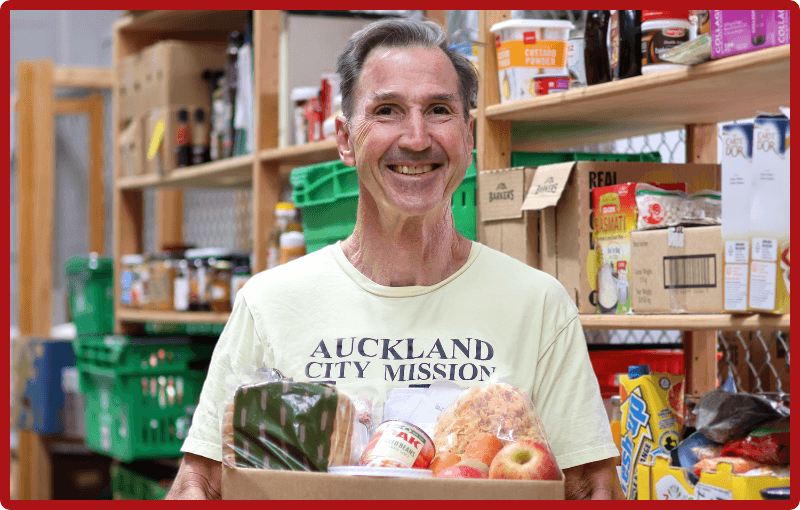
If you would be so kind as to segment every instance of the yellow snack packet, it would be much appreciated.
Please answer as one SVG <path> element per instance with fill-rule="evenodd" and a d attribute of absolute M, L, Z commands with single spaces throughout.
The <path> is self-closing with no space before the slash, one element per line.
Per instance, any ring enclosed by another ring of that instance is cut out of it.
<path fill-rule="evenodd" d="M 620 375 L 621 413 L 621 481 L 628 500 L 637 500 L 637 485 L 636 468 L 639 463 L 644 462 L 659 453 L 667 453 L 676 447 L 680 439 L 683 426 L 683 410 L 684 376 L 661 372 L 650 373 L 648 365 L 637 365 L 629 367 L 629 375 Z"/>

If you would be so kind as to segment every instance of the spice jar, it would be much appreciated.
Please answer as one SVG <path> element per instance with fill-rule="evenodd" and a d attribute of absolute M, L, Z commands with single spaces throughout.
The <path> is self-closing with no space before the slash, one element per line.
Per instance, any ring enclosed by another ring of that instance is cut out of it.
<path fill-rule="evenodd" d="M 207 256 L 204 249 L 187 250 L 185 254 L 188 265 L 189 289 L 189 296 L 188 307 L 190 311 L 208 311 L 208 305 L 205 300 L 207 275 Z"/>
<path fill-rule="evenodd" d="M 230 299 L 231 293 L 232 264 L 230 260 L 218 259 L 213 262 L 209 261 L 209 270 L 207 290 L 207 301 L 212 312 L 230 312 L 232 308 Z"/>
<path fill-rule="evenodd" d="M 251 269 L 250 256 L 247 254 L 237 254 L 232 258 L 233 268 L 231 282 L 231 309 L 233 306 L 238 293 L 251 276 Z"/>
<path fill-rule="evenodd" d="M 173 308 L 177 311 L 189 311 L 189 306 L 191 293 L 190 288 L 190 270 L 189 261 L 185 259 L 179 260 L 173 284 Z"/>
<path fill-rule="evenodd" d="M 174 280 L 177 274 L 177 262 L 173 260 L 169 253 L 162 253 L 154 256 L 150 263 L 150 271 L 149 296 L 148 309 L 155 310 L 172 310 L 174 307 L 174 297 L 173 292 L 174 284 Z"/>

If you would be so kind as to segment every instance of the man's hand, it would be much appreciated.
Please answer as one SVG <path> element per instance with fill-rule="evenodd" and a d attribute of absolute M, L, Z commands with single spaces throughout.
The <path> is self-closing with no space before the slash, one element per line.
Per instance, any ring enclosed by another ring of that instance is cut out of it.
<path fill-rule="evenodd" d="M 626 499 L 617 474 L 614 458 L 603 460 L 564 469 L 565 481 L 565 499 L 581 500 L 586 499 Z"/>
<path fill-rule="evenodd" d="M 221 499 L 221 462 L 220 462 L 186 452 L 176 477 L 170 490 L 165 499 L 207 500 L 212 499 Z"/>

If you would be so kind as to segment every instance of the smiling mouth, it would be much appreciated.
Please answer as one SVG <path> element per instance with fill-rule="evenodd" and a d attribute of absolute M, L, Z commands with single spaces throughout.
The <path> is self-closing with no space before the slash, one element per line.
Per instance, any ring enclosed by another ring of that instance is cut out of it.
<path fill-rule="evenodd" d="M 433 164 L 431 165 L 414 166 L 394 165 L 387 165 L 387 168 L 396 173 L 399 173 L 407 175 L 417 175 L 426 173 L 438 169 L 443 165 L 437 164 Z"/>

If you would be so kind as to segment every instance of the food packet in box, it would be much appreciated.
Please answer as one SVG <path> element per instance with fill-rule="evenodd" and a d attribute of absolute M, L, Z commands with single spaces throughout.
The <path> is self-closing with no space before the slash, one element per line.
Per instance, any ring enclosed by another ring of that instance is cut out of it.
<path fill-rule="evenodd" d="M 430 468 L 436 471 L 437 458 L 442 459 L 450 458 L 449 463 L 464 458 L 476 459 L 489 467 L 489 477 L 493 479 L 502 468 L 499 461 L 505 448 L 512 443 L 528 445 L 542 457 L 537 478 L 557 480 L 561 479 L 560 469 L 551 448 L 542 422 L 531 400 L 524 391 L 503 382 L 488 382 L 462 391 L 458 398 L 440 413 L 437 419 L 433 440 L 436 450 L 436 457 Z"/>
<path fill-rule="evenodd" d="M 684 192 L 677 190 L 667 190 L 645 183 L 637 183 L 635 190 L 636 207 L 638 211 L 637 230 L 655 229 L 678 225 L 680 219 L 679 210 L 686 196 Z"/>
<path fill-rule="evenodd" d="M 721 225 L 721 193 L 713 190 L 703 190 L 692 194 L 681 201 L 679 206 L 678 215 L 680 224 L 686 226 L 700 226 Z"/>
<path fill-rule="evenodd" d="M 238 385 L 226 403 L 222 419 L 222 450 L 223 463 L 230 467 L 312 471 L 326 471 L 331 466 L 352 465 L 358 457 L 358 447 L 363 448 L 367 438 L 358 419 L 359 414 L 351 398 L 330 384 L 298 382 L 285 378 L 275 369 L 263 369 L 254 382 Z"/>

